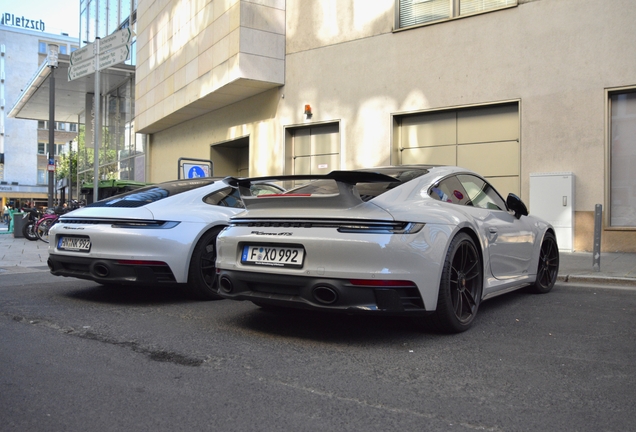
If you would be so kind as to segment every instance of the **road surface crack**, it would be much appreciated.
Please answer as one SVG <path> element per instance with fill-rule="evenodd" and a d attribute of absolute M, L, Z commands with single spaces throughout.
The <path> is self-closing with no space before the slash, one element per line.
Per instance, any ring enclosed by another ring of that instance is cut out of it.
<path fill-rule="evenodd" d="M 12 320 L 18 322 L 53 329 L 61 333 L 72 336 L 104 343 L 129 349 L 137 353 L 144 355 L 152 361 L 171 363 L 184 366 L 198 367 L 204 364 L 205 360 L 176 352 L 143 345 L 136 341 L 124 341 L 102 334 L 89 330 L 78 330 L 71 327 L 63 327 L 53 322 L 39 318 L 32 318 L 16 315 L 9 315 Z"/>

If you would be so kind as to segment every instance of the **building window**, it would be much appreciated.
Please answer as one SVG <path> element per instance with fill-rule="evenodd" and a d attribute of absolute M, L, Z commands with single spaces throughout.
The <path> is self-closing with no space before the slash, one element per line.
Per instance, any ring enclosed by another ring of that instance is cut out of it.
<path fill-rule="evenodd" d="M 77 124 L 74 123 L 70 123 L 69 126 L 69 131 L 72 132 L 77 132 Z"/>
<path fill-rule="evenodd" d="M 61 54 L 65 54 L 66 56 L 67 52 L 67 46 L 65 45 L 60 45 L 59 48 L 59 53 Z"/>
<path fill-rule="evenodd" d="M 41 185 L 45 185 L 48 184 L 48 179 L 47 170 L 42 169 L 38 169 L 37 172 L 37 184 Z"/>
<path fill-rule="evenodd" d="M 48 56 L 48 45 L 46 42 L 40 41 L 39 44 L 38 52 L 41 54 L 47 54 Z"/>
<path fill-rule="evenodd" d="M 38 129 L 46 129 L 48 128 L 47 123 L 46 121 L 38 121 Z"/>
<path fill-rule="evenodd" d="M 498 9 L 516 6 L 519 0 L 396 0 L 396 28 L 403 28 L 421 25 L 463 17 L 469 15 L 489 12 Z"/>
<path fill-rule="evenodd" d="M 633 192 L 636 176 L 633 169 L 636 163 L 636 89 L 628 91 L 611 93 L 609 98 L 610 106 L 610 135 L 609 139 L 610 155 L 610 218 L 610 227 L 619 227 L 636 228 L 636 196 Z"/>
<path fill-rule="evenodd" d="M 39 142 L 38 145 L 38 155 L 46 155 L 48 154 L 49 144 L 47 143 Z M 66 144 L 54 144 L 54 156 L 67 153 L 65 148 Z"/>

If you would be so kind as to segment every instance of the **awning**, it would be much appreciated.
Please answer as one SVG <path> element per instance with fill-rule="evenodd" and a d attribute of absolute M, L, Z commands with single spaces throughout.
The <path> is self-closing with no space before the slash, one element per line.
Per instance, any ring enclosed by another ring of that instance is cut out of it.
<path fill-rule="evenodd" d="M 55 122 L 78 123 L 78 117 L 85 109 L 87 93 L 94 93 L 95 73 L 68 82 L 68 69 L 70 65 L 70 56 L 60 54 L 58 60 L 58 68 L 54 68 L 55 88 Z M 8 113 L 7 117 L 49 121 L 49 76 L 51 69 L 45 61 L 26 85 L 20 96 Z M 100 80 L 101 94 L 104 95 L 117 88 L 127 81 L 130 77 L 134 78 L 135 66 L 120 64 L 100 71 Z"/>
<path fill-rule="evenodd" d="M 0 184 L 0 198 L 42 198 L 46 199 L 48 196 L 48 186 L 32 186 L 9 184 Z"/>

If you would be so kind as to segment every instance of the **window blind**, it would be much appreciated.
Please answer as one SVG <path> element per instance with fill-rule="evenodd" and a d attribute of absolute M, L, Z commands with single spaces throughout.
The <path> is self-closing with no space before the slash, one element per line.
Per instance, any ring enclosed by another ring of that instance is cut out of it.
<path fill-rule="evenodd" d="M 460 6 L 459 15 L 465 15 L 475 13 L 483 12 L 489 10 L 512 5 L 516 4 L 518 0 L 460 0 Z"/>
<path fill-rule="evenodd" d="M 438 20 L 450 18 L 451 8 L 451 0 L 400 0 L 399 7 L 399 24 L 401 28 Z"/>

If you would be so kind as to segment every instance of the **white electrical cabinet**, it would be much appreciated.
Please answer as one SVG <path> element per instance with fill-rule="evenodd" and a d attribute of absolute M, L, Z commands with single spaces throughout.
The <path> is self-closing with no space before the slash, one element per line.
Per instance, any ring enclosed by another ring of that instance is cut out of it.
<path fill-rule="evenodd" d="M 554 226 L 559 250 L 573 252 L 574 226 L 574 174 L 570 172 L 557 172 L 555 173 L 530 173 L 530 195 L 529 210 L 530 214 L 540 217 Z"/>

